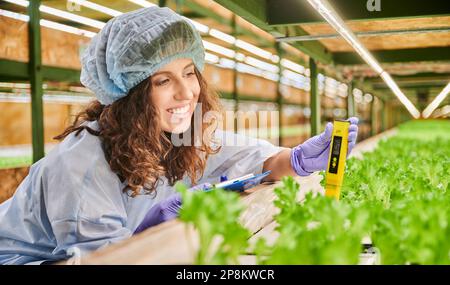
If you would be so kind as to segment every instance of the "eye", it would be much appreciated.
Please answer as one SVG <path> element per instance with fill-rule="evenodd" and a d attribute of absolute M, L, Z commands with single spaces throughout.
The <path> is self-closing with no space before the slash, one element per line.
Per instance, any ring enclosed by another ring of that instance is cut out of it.
<path fill-rule="evenodd" d="M 195 74 L 195 72 L 194 71 L 190 71 L 186 73 L 187 78 L 188 77 L 196 75 Z"/>
<path fill-rule="evenodd" d="M 155 85 L 158 86 L 166 85 L 170 80 L 168 79 L 164 79 L 156 81 Z"/>

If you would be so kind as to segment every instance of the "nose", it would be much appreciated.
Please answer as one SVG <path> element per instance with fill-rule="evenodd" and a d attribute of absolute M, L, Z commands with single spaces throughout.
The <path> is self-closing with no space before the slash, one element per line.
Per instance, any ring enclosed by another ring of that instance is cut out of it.
<path fill-rule="evenodd" d="M 175 99 L 180 101 L 185 100 L 189 100 L 193 99 L 194 95 L 192 90 L 191 89 L 189 84 L 183 80 L 178 80 L 177 83 L 177 89 L 174 97 Z"/>

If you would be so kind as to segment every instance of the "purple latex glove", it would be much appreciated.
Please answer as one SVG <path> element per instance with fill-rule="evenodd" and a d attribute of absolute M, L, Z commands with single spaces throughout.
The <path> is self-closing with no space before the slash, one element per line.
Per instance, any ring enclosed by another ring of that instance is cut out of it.
<path fill-rule="evenodd" d="M 181 207 L 182 202 L 180 193 L 174 193 L 164 200 L 157 203 L 148 211 L 140 225 L 137 228 L 134 233 L 135 234 L 143 231 L 148 228 L 159 224 L 163 222 L 171 220 L 178 217 L 178 213 Z M 207 189 L 213 186 L 209 183 L 203 183 L 188 189 L 188 191 L 199 191 Z"/>
<path fill-rule="evenodd" d="M 213 186 L 213 185 L 209 183 L 202 183 L 188 189 L 188 191 L 193 191 L 191 192 L 200 191 L 208 190 L 214 187 Z"/>
<path fill-rule="evenodd" d="M 325 170 L 327 167 L 330 148 L 331 137 L 333 129 L 333 125 L 330 121 L 327 125 L 324 132 L 309 139 L 308 140 L 292 149 L 290 158 L 291 166 L 298 175 L 303 176 L 307 176 L 316 171 Z M 348 149 L 347 156 L 348 156 L 356 143 L 358 130 L 358 118 L 352 117 L 347 120 L 350 121 L 348 141 Z"/>

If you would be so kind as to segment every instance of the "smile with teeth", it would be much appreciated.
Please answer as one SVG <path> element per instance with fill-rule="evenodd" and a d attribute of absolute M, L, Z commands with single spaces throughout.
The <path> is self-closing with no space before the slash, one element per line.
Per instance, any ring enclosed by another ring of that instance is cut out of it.
<path fill-rule="evenodd" d="M 166 110 L 170 113 L 175 114 L 184 114 L 188 113 L 188 112 L 190 108 L 189 104 L 185 106 L 180 108 L 174 108 Z"/>

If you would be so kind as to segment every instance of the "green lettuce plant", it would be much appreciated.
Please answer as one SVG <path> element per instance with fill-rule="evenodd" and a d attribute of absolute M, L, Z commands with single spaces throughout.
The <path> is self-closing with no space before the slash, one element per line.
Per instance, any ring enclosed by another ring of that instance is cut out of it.
<path fill-rule="evenodd" d="M 175 187 L 182 195 L 182 207 L 180 211 L 180 219 L 185 223 L 194 225 L 199 235 L 200 248 L 197 253 L 195 263 L 198 264 L 237 264 L 239 256 L 247 251 L 248 244 L 247 238 L 250 237 L 250 232 L 239 223 L 239 218 L 244 208 L 240 202 L 238 193 L 230 192 L 215 188 L 207 192 L 200 191 L 196 192 L 187 191 L 187 186 L 181 183 L 177 183 Z"/>

